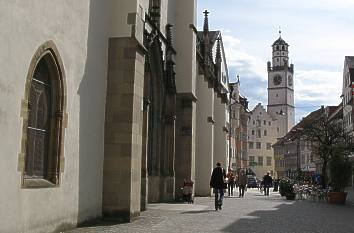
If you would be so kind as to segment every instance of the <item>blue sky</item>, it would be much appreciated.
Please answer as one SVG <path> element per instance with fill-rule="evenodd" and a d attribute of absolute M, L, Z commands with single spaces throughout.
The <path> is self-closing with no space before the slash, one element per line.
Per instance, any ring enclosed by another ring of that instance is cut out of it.
<path fill-rule="evenodd" d="M 202 30 L 203 18 L 202 12 L 206 9 L 211 12 L 209 16 L 210 30 L 221 30 L 223 35 L 231 81 L 235 80 L 236 75 L 240 74 L 241 84 L 241 93 L 250 100 L 250 110 L 258 103 L 267 104 L 267 77 L 266 62 L 271 59 L 271 45 L 279 36 L 278 31 L 281 26 L 283 40 L 290 44 L 289 52 L 289 58 L 296 68 L 294 77 L 296 122 L 307 114 L 323 105 L 339 105 L 342 86 L 342 76 L 344 56 L 354 56 L 354 0 L 318 0 L 314 1 L 304 0 L 212 0 L 198 0 L 198 28 Z"/>

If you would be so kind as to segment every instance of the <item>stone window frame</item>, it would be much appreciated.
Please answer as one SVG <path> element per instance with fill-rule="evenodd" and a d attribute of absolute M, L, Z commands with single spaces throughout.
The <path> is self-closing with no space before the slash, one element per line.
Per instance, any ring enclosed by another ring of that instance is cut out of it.
<path fill-rule="evenodd" d="M 261 142 L 256 142 L 256 149 L 261 149 Z"/>
<path fill-rule="evenodd" d="M 50 40 L 44 43 L 37 49 L 32 58 L 29 67 L 26 79 L 24 97 L 21 102 L 21 112 L 20 116 L 22 119 L 22 134 L 20 152 L 18 158 L 18 170 L 21 174 L 21 188 L 50 188 L 59 186 L 61 180 L 60 176 L 64 171 L 65 158 L 64 155 L 64 146 L 65 130 L 67 127 L 67 114 L 65 111 L 67 102 L 67 98 L 66 78 L 64 70 L 64 66 L 58 50 L 54 42 Z M 52 94 L 53 98 L 52 104 L 55 104 L 55 111 L 52 110 L 50 140 L 49 144 L 51 155 L 48 159 L 48 173 L 46 178 L 31 178 L 26 176 L 25 171 L 26 152 L 27 146 L 28 110 L 29 98 L 32 81 L 33 76 L 38 64 L 44 58 L 49 67 L 50 76 L 55 78 L 53 82 Z"/>
<path fill-rule="evenodd" d="M 272 157 L 271 156 L 267 156 L 266 159 L 266 165 L 268 166 L 272 166 Z"/>
<path fill-rule="evenodd" d="M 264 162 L 263 156 L 258 156 L 258 164 L 257 162 L 258 166 L 263 166 Z"/>
<path fill-rule="evenodd" d="M 266 148 L 267 150 L 271 150 L 271 143 L 266 143 Z"/>
<path fill-rule="evenodd" d="M 249 156 L 249 165 L 251 166 L 255 161 L 255 156 Z"/>

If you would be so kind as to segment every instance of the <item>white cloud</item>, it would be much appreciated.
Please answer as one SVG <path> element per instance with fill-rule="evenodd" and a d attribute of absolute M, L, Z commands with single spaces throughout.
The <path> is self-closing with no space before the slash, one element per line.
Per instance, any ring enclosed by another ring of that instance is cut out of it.
<path fill-rule="evenodd" d="M 295 102 L 315 102 L 319 105 L 336 105 L 340 102 L 340 98 L 342 87 L 342 72 L 334 72 L 322 70 L 300 70 L 295 73 Z"/>
<path fill-rule="evenodd" d="M 242 44 L 241 40 L 235 37 L 228 34 L 225 34 L 222 36 L 227 60 L 228 67 L 234 67 L 241 76 L 247 75 L 253 79 L 260 80 L 267 80 L 266 62 L 259 58 L 247 52 L 242 48 Z"/>

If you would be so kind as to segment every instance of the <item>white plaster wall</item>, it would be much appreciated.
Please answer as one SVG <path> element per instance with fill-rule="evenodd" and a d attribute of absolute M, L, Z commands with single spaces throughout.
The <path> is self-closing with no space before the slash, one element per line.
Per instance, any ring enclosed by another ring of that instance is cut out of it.
<path fill-rule="evenodd" d="M 228 157 L 227 142 L 227 135 L 225 131 L 223 129 L 226 125 L 226 116 L 225 112 L 226 106 L 225 104 L 221 103 L 221 98 L 217 97 L 217 93 L 214 93 L 214 115 L 216 123 L 214 125 L 214 159 L 213 164 L 216 164 L 216 162 L 221 162 L 222 166 L 226 169 L 228 167 L 228 163 L 227 162 L 228 160 L 227 155 Z"/>
<path fill-rule="evenodd" d="M 2 188 L 0 194 L 0 232 L 4 233 L 23 232 L 50 232 L 62 226 L 75 224 L 79 220 L 100 216 L 101 212 L 102 171 L 103 151 L 104 109 L 107 71 L 107 37 L 106 28 L 107 12 L 110 8 L 107 2 L 103 3 L 98 1 L 78 0 L 46 1 L 42 0 L 10 1 L 0 0 L 0 69 L 2 73 L 0 77 L 0 122 L 1 142 L 0 184 Z M 68 115 L 68 124 L 65 135 L 64 152 L 65 160 L 64 171 L 61 175 L 60 187 L 55 188 L 33 189 L 21 189 L 21 173 L 17 170 L 22 134 L 21 101 L 24 97 L 25 83 L 31 59 L 39 46 L 49 40 L 53 40 L 58 49 L 64 65 L 67 91 L 67 105 L 65 110 Z"/>
<path fill-rule="evenodd" d="M 196 76 L 197 78 L 196 68 L 197 64 L 196 59 L 196 36 L 194 32 L 190 27 L 190 24 L 196 25 L 196 14 L 195 10 L 197 7 L 196 0 L 177 0 L 175 4 L 176 8 L 176 19 L 174 28 L 175 32 L 175 38 L 174 45 L 177 52 L 176 57 L 176 64 L 175 68 L 176 74 L 176 85 L 178 93 L 191 93 L 195 94 L 196 84 Z"/>
<path fill-rule="evenodd" d="M 210 177 L 214 164 L 213 165 L 214 129 L 214 125 L 206 120 L 209 117 L 214 117 L 214 93 L 213 89 L 208 87 L 208 83 L 204 79 L 204 75 L 198 75 L 197 80 L 197 92 L 196 92 L 198 100 L 196 106 L 196 139 L 195 146 L 196 144 L 195 165 L 195 171 L 196 175 L 195 182 L 195 194 L 202 196 L 209 196 L 211 193 L 210 186 L 209 188 Z"/>
<path fill-rule="evenodd" d="M 100 2 L 104 2 L 104 4 L 109 4 L 110 6 L 106 13 L 110 16 L 109 23 L 109 37 L 131 37 L 133 29 L 136 38 L 140 44 L 143 44 L 143 33 L 145 17 L 145 13 L 148 12 L 149 0 L 108 0 L 104 1 L 97 1 Z M 132 27 L 134 24 L 128 24 L 128 14 L 130 13 L 136 14 L 135 18 L 135 28 Z"/>
<path fill-rule="evenodd" d="M 353 68 L 354 67 L 354 63 L 349 57 L 345 57 L 343 72 L 343 82 L 342 91 L 343 99 L 342 97 L 343 103 L 343 122 L 344 126 L 348 132 L 349 132 L 353 131 L 353 127 L 352 108 L 353 108 L 351 104 L 347 103 L 353 98 L 350 77 L 349 68 Z"/>

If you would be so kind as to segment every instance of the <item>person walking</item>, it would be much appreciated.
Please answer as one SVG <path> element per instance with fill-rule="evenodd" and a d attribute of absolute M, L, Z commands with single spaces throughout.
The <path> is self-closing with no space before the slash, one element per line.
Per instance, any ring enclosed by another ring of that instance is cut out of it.
<path fill-rule="evenodd" d="M 228 181 L 227 184 L 228 182 L 228 196 L 233 196 L 233 191 L 235 183 L 235 177 L 233 172 L 229 167 L 228 172 L 226 176 Z"/>
<path fill-rule="evenodd" d="M 269 189 L 271 186 L 273 181 L 271 175 L 270 177 L 270 172 L 268 171 L 266 175 L 263 177 L 264 187 L 264 195 L 269 196 Z"/>
<path fill-rule="evenodd" d="M 225 181 L 224 181 L 226 177 L 225 170 L 221 167 L 221 163 L 217 161 L 216 166 L 213 170 L 210 181 L 210 187 L 213 188 L 213 191 L 215 195 L 215 210 L 221 210 L 222 208 L 224 193 L 224 189 L 226 189 L 225 185 L 226 185 Z"/>
<path fill-rule="evenodd" d="M 239 197 L 244 197 L 245 188 L 247 184 L 247 176 L 244 171 L 245 170 L 241 170 L 237 181 L 238 181 L 239 191 Z"/>

